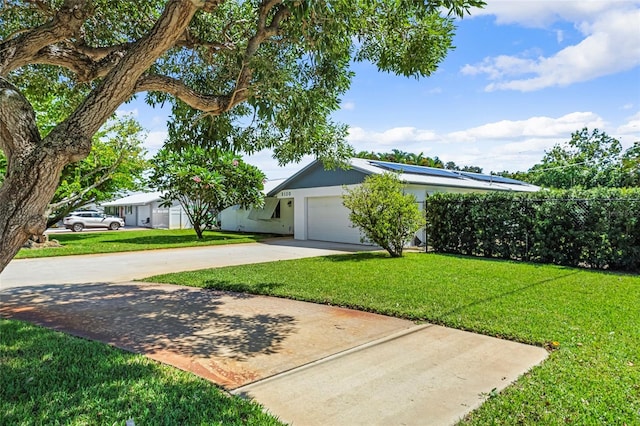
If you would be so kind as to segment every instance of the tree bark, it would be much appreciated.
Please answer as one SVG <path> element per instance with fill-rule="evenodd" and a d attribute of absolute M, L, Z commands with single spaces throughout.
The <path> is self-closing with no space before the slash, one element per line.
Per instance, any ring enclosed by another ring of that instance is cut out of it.
<path fill-rule="evenodd" d="M 54 196 L 63 167 L 71 162 L 80 160 L 89 154 L 91 147 L 91 138 L 123 102 L 136 92 L 136 86 L 140 77 L 163 53 L 174 45 L 186 28 L 199 7 L 203 7 L 208 2 L 201 0 L 169 0 L 163 13 L 149 33 L 135 44 L 74 112 L 42 141 L 36 125 L 35 114 L 30 104 L 17 88 L 2 77 L 12 70 L 32 62 L 40 49 L 74 33 L 85 17 L 86 0 L 67 0 L 53 21 L 17 38 L 1 44 L 0 55 L 0 147 L 7 157 L 7 172 L 0 191 L 0 273 L 31 235 L 41 234 L 46 228 L 45 212 L 49 202 Z"/>
<path fill-rule="evenodd" d="M 60 174 L 65 164 L 64 159 L 57 156 L 46 155 L 46 151 L 36 150 L 29 156 L 20 160 L 20 167 L 14 167 L 7 171 L 11 172 L 0 189 L 0 234 L 2 238 L 0 242 L 0 271 L 2 271 L 19 250 L 26 240 L 35 235 L 40 235 L 46 230 L 46 219 L 44 212 L 57 187 Z"/>
<path fill-rule="evenodd" d="M 141 90 L 153 90 L 166 92 L 209 114 L 220 114 L 247 99 L 252 73 L 249 62 L 262 42 L 278 34 L 279 28 L 289 15 L 281 0 L 266 0 L 261 3 L 256 32 L 249 40 L 243 59 L 243 66 L 233 89 L 228 94 L 204 95 L 191 90 L 181 82 L 166 77 L 149 74 L 149 69 L 167 50 L 185 43 L 185 32 L 197 10 L 212 12 L 226 0 L 167 0 L 164 10 L 148 33 L 139 39 L 122 45 L 93 48 L 85 47 L 81 27 L 92 14 L 91 0 L 64 0 L 49 22 L 0 42 L 0 148 L 7 157 L 7 173 L 0 190 L 0 273 L 27 239 L 44 231 L 46 222 L 45 214 L 48 203 L 54 196 L 61 172 L 65 165 L 85 158 L 91 150 L 91 138 L 123 102 Z M 14 71 L 31 64 L 47 64 L 60 66 L 72 72 L 78 81 L 100 81 L 73 113 L 42 139 L 38 131 L 32 107 L 20 92 L 5 79 Z"/>
<path fill-rule="evenodd" d="M 0 77 L 0 146 L 7 158 L 7 169 L 5 179 L 0 189 L 0 271 L 1 272 L 28 238 L 34 235 L 42 234 L 46 228 L 45 210 L 57 187 L 59 177 L 63 167 L 81 152 L 67 148 L 71 145 L 90 147 L 90 141 L 77 140 L 72 145 L 70 139 L 56 140 L 55 134 L 42 141 L 36 126 L 35 113 L 26 99 L 14 86 Z"/>

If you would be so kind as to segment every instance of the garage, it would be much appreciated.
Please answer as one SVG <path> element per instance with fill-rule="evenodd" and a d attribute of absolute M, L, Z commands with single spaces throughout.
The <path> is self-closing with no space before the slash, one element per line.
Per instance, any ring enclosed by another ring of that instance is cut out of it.
<path fill-rule="evenodd" d="M 422 205 L 428 195 L 438 192 L 453 192 L 458 193 L 502 191 L 535 192 L 541 188 L 524 182 L 498 176 L 431 168 L 422 166 L 403 164 L 357 158 L 352 158 L 348 168 L 325 169 L 321 161 L 316 160 L 267 192 L 266 196 L 288 201 L 293 207 L 293 233 L 295 239 L 324 241 L 341 243 L 360 244 L 361 231 L 351 226 L 348 209 L 342 205 L 342 196 L 348 191 L 362 184 L 368 176 L 395 172 L 404 183 L 404 192 L 416 195 L 416 201 Z M 419 231 L 418 237 L 423 240 L 423 232 Z"/>
<path fill-rule="evenodd" d="M 342 205 L 342 197 L 336 196 L 330 197 L 313 197 L 307 198 L 307 239 L 313 240 L 360 244 L 360 232 L 358 228 L 352 228 L 349 218 L 349 210 Z"/>

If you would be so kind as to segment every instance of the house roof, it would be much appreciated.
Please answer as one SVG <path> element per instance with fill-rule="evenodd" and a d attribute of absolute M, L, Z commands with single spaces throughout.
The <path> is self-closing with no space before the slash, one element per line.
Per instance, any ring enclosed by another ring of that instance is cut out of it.
<path fill-rule="evenodd" d="M 391 171 L 398 172 L 400 179 L 408 184 L 443 187 L 466 188 L 476 190 L 487 190 L 533 192 L 540 190 L 540 187 L 516 180 L 492 175 L 456 171 L 395 163 L 357 158 L 352 158 L 349 162 L 352 170 L 365 175 L 380 174 Z M 274 196 L 284 189 L 295 188 L 295 183 L 300 181 L 322 166 L 319 160 L 315 160 L 267 193 L 268 196 Z M 326 185 L 317 184 L 314 186 L 336 186 L 335 178 L 332 182 Z M 338 184 L 350 184 L 354 183 L 352 175 L 350 180 Z M 346 177 L 345 173 L 341 174 Z"/>
<path fill-rule="evenodd" d="M 149 204 L 161 200 L 163 192 L 157 191 L 155 192 L 141 192 L 132 194 L 109 202 L 101 203 L 101 207 L 120 206 L 136 206 Z M 265 180 L 263 193 L 264 192 L 265 194 L 286 180 L 286 179 Z"/>
<path fill-rule="evenodd" d="M 282 178 L 278 178 L 280 179 L 271 179 L 264 182 L 264 187 L 263 191 L 266 195 L 267 194 L 287 180 L 288 179 Z"/>
<path fill-rule="evenodd" d="M 100 204 L 104 207 L 114 206 L 145 205 L 160 200 L 163 193 L 161 192 L 145 192 L 139 193 L 132 194 L 122 198 Z"/>

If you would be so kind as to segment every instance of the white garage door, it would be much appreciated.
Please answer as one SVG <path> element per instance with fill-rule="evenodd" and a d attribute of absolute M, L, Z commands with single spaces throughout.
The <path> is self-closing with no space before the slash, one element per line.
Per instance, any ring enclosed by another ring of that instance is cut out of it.
<path fill-rule="evenodd" d="M 358 228 L 352 228 L 349 218 L 349 210 L 343 206 L 341 197 L 316 197 L 307 199 L 307 239 L 314 240 L 360 244 L 360 232 Z"/>

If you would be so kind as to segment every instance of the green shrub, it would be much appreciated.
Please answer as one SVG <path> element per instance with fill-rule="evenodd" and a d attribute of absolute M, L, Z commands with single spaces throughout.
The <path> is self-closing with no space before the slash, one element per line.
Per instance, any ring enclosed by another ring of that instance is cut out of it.
<path fill-rule="evenodd" d="M 350 221 L 360 228 L 365 236 L 363 240 L 372 242 L 386 250 L 393 257 L 401 257 L 404 245 L 414 233 L 424 225 L 425 220 L 417 204 L 415 196 L 403 193 L 403 184 L 395 174 L 389 173 L 368 176 L 361 185 L 346 191 L 343 203 L 350 211 Z"/>
<path fill-rule="evenodd" d="M 434 251 L 441 252 L 519 260 L 531 260 L 537 262 L 605 269 L 640 271 L 640 189 L 624 189 L 600 188 L 588 190 L 555 191 L 532 193 L 438 194 L 428 199 L 426 211 L 428 242 Z"/>

